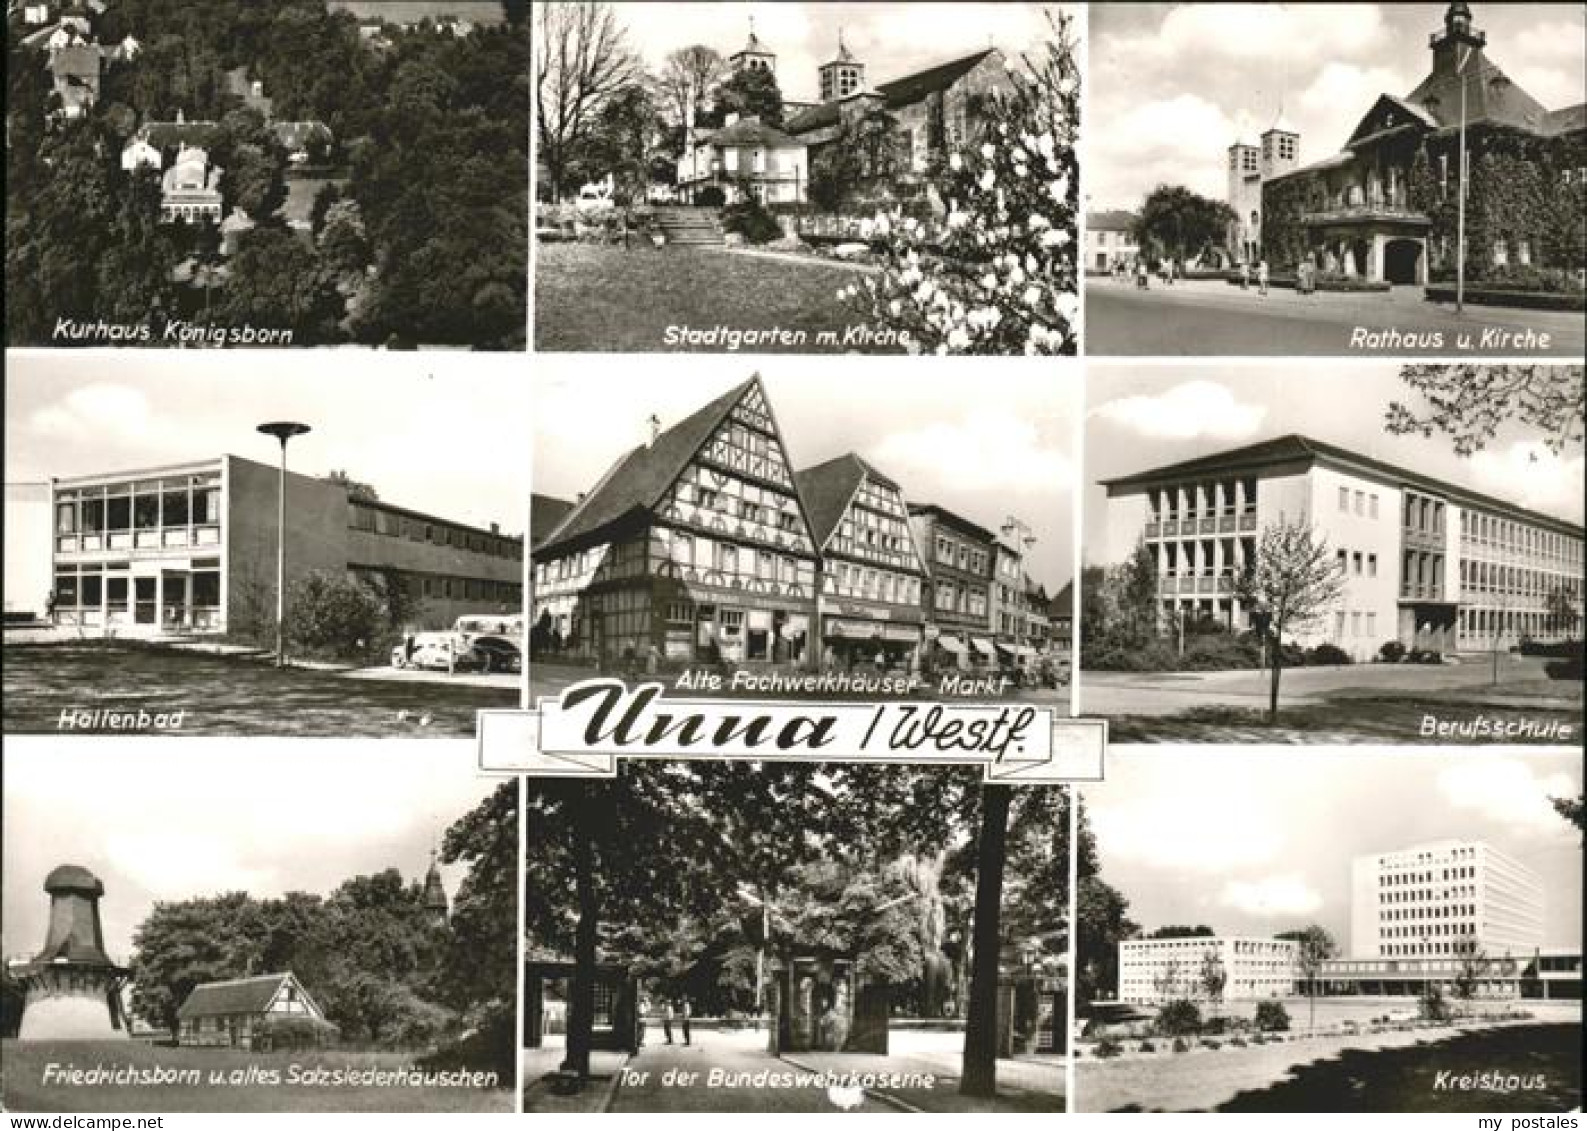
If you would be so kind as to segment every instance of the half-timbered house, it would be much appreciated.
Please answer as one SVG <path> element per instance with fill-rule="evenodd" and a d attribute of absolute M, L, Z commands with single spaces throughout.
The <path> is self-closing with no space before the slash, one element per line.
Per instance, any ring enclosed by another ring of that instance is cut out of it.
<path fill-rule="evenodd" d="M 910 531 L 907 506 L 899 485 L 853 452 L 797 472 L 797 483 L 808 512 L 822 562 L 818 601 L 818 633 L 824 666 L 851 667 L 857 663 L 882 663 L 885 667 L 910 670 L 918 667 L 924 617 L 921 600 L 925 571 Z"/>
<path fill-rule="evenodd" d="M 758 375 L 621 456 L 534 552 L 534 621 L 555 651 L 610 666 L 672 661 L 802 665 L 810 662 L 818 554 L 782 437 Z"/>
<path fill-rule="evenodd" d="M 264 1033 L 267 1019 L 279 1017 L 299 1017 L 317 1021 L 325 1021 L 323 1012 L 293 974 L 289 971 L 258 976 L 196 985 L 178 1009 L 178 1040 L 180 1045 L 254 1048 Z"/>

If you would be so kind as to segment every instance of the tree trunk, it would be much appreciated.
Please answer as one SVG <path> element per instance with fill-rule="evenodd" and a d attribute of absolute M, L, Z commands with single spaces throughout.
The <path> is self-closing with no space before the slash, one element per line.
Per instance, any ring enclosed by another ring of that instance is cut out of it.
<path fill-rule="evenodd" d="M 967 1096 L 992 1098 L 996 1093 L 998 967 L 1000 946 L 1000 909 L 1006 854 L 1006 836 L 1010 794 L 1009 786 L 987 784 L 982 787 L 982 818 L 977 851 L 977 881 L 972 938 L 972 962 L 970 995 L 965 1035 L 960 1093 Z"/>
<path fill-rule="evenodd" d="M 1278 717 L 1280 683 L 1283 661 L 1281 635 L 1275 632 L 1270 657 L 1270 698 L 1268 716 L 1268 725 L 1275 725 Z"/>
<path fill-rule="evenodd" d="M 566 1056 L 561 1067 L 565 1071 L 577 1073 L 582 1080 L 589 1077 L 596 970 L 596 943 L 599 913 L 599 902 L 594 880 L 593 859 L 593 784 L 584 784 L 579 788 L 572 811 L 573 847 L 576 895 L 579 908 L 579 917 L 575 932 L 574 970 L 570 991 L 569 1015 L 566 1040 Z"/>

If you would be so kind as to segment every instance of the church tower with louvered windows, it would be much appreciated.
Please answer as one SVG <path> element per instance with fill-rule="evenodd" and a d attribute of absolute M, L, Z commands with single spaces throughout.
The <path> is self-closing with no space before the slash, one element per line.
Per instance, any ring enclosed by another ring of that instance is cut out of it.
<path fill-rule="evenodd" d="M 429 867 L 425 879 L 423 895 L 423 903 L 426 914 L 435 925 L 442 927 L 448 926 L 450 910 L 449 903 L 439 871 L 436 852 L 432 849 Z"/>
<path fill-rule="evenodd" d="M 845 43 L 840 30 L 836 55 L 832 60 L 819 67 L 820 102 L 826 102 L 847 97 L 864 89 L 865 85 L 865 65 L 854 57 Z"/>
<path fill-rule="evenodd" d="M 535 624 L 548 616 L 565 655 L 601 660 L 603 669 L 643 674 L 665 661 L 804 666 L 813 661 L 811 643 L 816 591 L 816 546 L 783 438 L 759 376 L 744 382 L 665 431 L 655 428 L 649 441 L 623 454 L 533 553 Z"/>

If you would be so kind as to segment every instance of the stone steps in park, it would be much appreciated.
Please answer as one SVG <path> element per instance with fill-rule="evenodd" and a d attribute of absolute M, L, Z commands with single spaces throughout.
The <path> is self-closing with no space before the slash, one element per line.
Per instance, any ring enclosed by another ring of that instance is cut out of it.
<path fill-rule="evenodd" d="M 668 209 L 657 212 L 656 222 L 666 237 L 666 243 L 680 245 L 719 245 L 723 243 L 723 237 L 717 226 L 715 213 L 707 210 L 681 209 Z"/>

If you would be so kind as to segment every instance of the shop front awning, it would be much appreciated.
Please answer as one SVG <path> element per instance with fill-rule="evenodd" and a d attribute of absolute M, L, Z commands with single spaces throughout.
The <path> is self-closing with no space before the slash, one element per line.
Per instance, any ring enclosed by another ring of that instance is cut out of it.
<path fill-rule="evenodd" d="M 943 634 L 937 638 L 936 643 L 946 651 L 957 654 L 964 654 L 967 650 L 960 638 L 947 634 Z"/>
<path fill-rule="evenodd" d="M 1020 658 L 1028 658 L 1036 655 L 1036 650 L 1030 646 L 1018 644 L 1010 644 L 998 640 L 996 647 L 1008 655 Z"/>
<path fill-rule="evenodd" d="M 985 656 L 991 657 L 995 655 L 995 651 L 992 643 L 984 638 L 972 637 L 970 641 L 973 650 Z"/>

